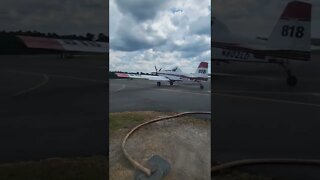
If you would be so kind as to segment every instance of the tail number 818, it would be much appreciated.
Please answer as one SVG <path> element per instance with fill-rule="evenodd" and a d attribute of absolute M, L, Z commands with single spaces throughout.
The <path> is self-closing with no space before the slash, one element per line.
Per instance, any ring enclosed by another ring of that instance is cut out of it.
<path fill-rule="evenodd" d="M 287 36 L 291 37 L 302 38 L 304 36 L 304 32 L 305 28 L 302 26 L 292 26 L 284 25 L 282 29 L 282 33 L 281 35 L 285 37 L 289 37 Z"/>

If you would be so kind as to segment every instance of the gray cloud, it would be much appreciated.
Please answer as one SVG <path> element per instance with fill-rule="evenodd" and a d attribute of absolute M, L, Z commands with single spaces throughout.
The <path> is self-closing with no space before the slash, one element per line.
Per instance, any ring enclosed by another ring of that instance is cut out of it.
<path fill-rule="evenodd" d="M 173 51 L 180 52 L 182 57 L 186 58 L 190 58 L 198 56 L 203 52 L 209 51 L 211 49 L 210 44 L 211 42 L 210 37 L 207 36 L 191 35 L 185 38 L 182 44 L 177 44 L 173 42 L 167 42 L 169 43 L 164 46 L 160 47 L 159 48 L 158 50 L 163 52 L 168 51 Z"/>
<path fill-rule="evenodd" d="M 188 54 L 195 54 L 200 51 L 208 50 L 210 47 L 204 38 L 194 38 L 194 35 L 205 36 L 210 37 L 211 35 L 210 14 L 192 19 L 185 15 L 184 11 L 181 9 L 169 6 L 167 7 L 159 5 L 159 2 L 151 3 L 147 3 L 146 7 L 142 5 L 145 0 L 137 1 L 137 5 L 133 2 L 126 3 L 123 1 L 115 1 L 118 9 L 126 9 L 126 12 L 119 21 L 117 30 L 111 37 L 110 47 L 116 50 L 129 51 L 133 51 L 153 48 L 162 51 L 177 51 L 188 52 Z M 167 33 L 165 37 L 158 34 L 160 30 L 166 28 L 162 26 L 153 27 L 161 18 L 155 16 L 156 12 L 167 11 L 166 13 L 170 12 L 168 18 L 164 18 L 161 23 L 165 26 L 171 25 L 171 28 L 177 28 Z M 138 6 L 143 9 L 147 8 L 156 9 L 153 13 L 154 16 L 147 14 L 147 18 L 140 18 L 138 21 L 130 15 L 130 12 L 137 12 L 136 7 Z M 179 40 L 183 39 L 183 44 L 179 45 L 175 44 L 175 40 Z M 172 5 L 168 1 L 165 5 Z M 152 4 L 153 8 L 149 8 Z M 125 8 L 119 6 L 124 5 Z M 153 17 L 153 19 L 149 18 Z"/>
<path fill-rule="evenodd" d="M 211 26 L 208 22 L 212 21 L 211 20 L 211 15 L 207 15 L 209 16 L 202 16 L 192 22 L 191 21 L 190 28 L 190 33 L 192 34 L 207 35 L 211 35 Z"/>
<path fill-rule="evenodd" d="M 146 49 L 152 48 L 161 45 L 165 43 L 166 39 L 158 36 L 154 33 L 157 33 L 149 27 L 146 27 L 145 29 L 138 25 L 137 25 L 136 21 L 135 21 L 129 17 L 122 19 L 121 24 L 120 22 L 119 27 L 116 35 L 115 36 L 111 36 L 110 47 L 113 49 L 125 51 L 132 51 Z"/>
<path fill-rule="evenodd" d="M 187 4 L 185 0 L 150 1 L 146 0 L 133 1 L 127 0 L 110 0 L 110 20 L 111 24 L 110 37 L 110 70 L 134 71 L 153 71 L 154 65 L 169 66 L 181 66 L 182 69 L 193 73 L 200 61 L 205 61 L 210 62 L 210 53 L 211 49 L 210 44 L 211 31 L 210 20 L 211 16 L 210 5 L 210 1 L 189 0 Z"/>
<path fill-rule="evenodd" d="M 120 10 L 123 14 L 127 14 L 132 16 L 133 17 L 138 21 L 142 21 L 150 19 L 153 19 L 157 14 L 159 10 L 160 10 L 167 4 L 168 0 L 151 0 L 153 1 L 147 0 L 136 0 L 132 1 L 128 0 L 119 0 L 115 1 Z"/>

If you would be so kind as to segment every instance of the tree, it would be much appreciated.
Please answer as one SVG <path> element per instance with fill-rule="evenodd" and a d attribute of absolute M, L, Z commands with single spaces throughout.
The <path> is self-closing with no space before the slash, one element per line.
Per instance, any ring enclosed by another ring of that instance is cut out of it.
<path fill-rule="evenodd" d="M 102 33 L 101 32 L 98 36 L 98 37 L 97 41 L 104 42 L 109 42 L 109 40 L 108 36 L 107 36 Z"/>
<path fill-rule="evenodd" d="M 95 36 L 94 34 L 88 33 L 86 35 L 86 39 L 89 41 L 93 41 Z"/>

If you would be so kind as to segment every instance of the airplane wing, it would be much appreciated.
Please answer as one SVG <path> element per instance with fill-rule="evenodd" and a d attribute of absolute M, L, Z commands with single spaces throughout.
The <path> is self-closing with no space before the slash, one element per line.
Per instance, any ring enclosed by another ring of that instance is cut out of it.
<path fill-rule="evenodd" d="M 257 62 L 269 62 L 270 59 L 282 59 L 299 60 L 306 61 L 310 60 L 310 51 L 304 51 L 284 49 L 273 49 L 260 46 L 247 45 L 241 44 L 228 43 L 220 42 L 214 42 L 213 41 L 212 46 L 213 47 L 215 52 L 213 55 L 212 59 L 215 61 L 234 61 Z"/>
<path fill-rule="evenodd" d="M 122 73 L 116 73 L 117 77 L 124 78 L 138 79 L 142 79 L 154 81 L 169 81 L 171 80 L 163 76 L 159 76 L 145 75 L 130 74 Z"/>

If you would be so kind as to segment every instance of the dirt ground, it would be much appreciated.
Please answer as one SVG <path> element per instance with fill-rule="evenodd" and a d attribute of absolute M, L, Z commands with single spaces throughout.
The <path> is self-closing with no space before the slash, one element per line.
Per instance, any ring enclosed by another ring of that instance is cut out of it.
<path fill-rule="evenodd" d="M 171 166 L 171 170 L 168 175 L 163 179 L 168 180 L 179 180 L 183 179 L 187 180 L 204 179 L 210 179 L 210 154 L 211 150 L 210 139 L 210 121 L 202 120 L 191 117 L 182 117 L 148 125 L 140 129 L 129 138 L 126 145 L 126 149 L 134 159 L 143 164 L 154 155 L 159 155 L 170 162 Z M 109 175 L 110 179 L 115 179 L 130 180 L 134 179 L 135 170 L 131 164 L 125 158 L 121 150 L 121 143 L 124 137 L 129 130 L 135 126 L 130 127 L 121 128 L 111 133 L 109 137 Z M 166 114 L 156 113 L 155 114 L 154 118 L 158 117 Z"/>

